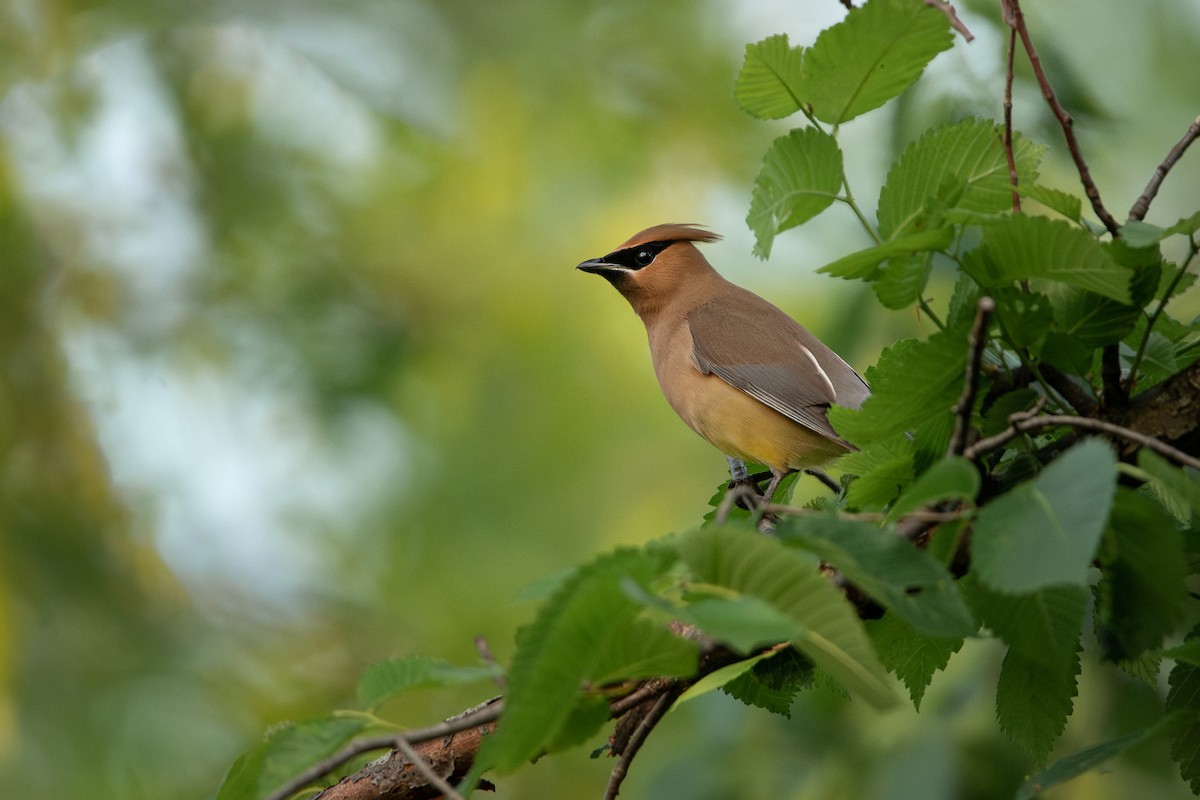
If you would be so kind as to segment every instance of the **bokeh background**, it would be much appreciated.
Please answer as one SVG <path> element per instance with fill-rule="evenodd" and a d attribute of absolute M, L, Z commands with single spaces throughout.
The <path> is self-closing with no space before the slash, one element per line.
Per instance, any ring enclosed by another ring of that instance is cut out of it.
<path fill-rule="evenodd" d="M 925 320 L 879 308 L 867 288 L 814 275 L 820 265 L 868 242 L 843 207 L 780 239 L 770 263 L 753 260 L 744 216 L 762 152 L 789 124 L 764 125 L 741 113 L 731 95 L 744 44 L 781 31 L 804 44 L 845 11 L 837 0 L 684 0 L 595 2 L 420 0 L 176 2 L 161 0 L 6 0 L 0 4 L 0 796 L 30 798 L 208 798 L 233 759 L 274 723 L 353 706 L 354 680 L 369 662 L 417 652 L 472 664 L 479 633 L 503 662 L 534 607 L 517 599 L 524 586 L 618 544 L 637 543 L 698 524 L 725 460 L 675 419 L 656 388 L 640 324 L 612 288 L 572 267 L 659 221 L 702 222 L 727 236 L 706 252 L 726 275 L 777 301 L 863 370 L 895 337 L 929 333 Z M 824 690 L 807 693 L 785 723 L 713 694 L 673 713 L 636 761 L 624 792 L 638 798 L 983 798 L 1009 795 L 1030 765 L 996 730 L 991 711 L 999 649 L 970 642 L 949 673 L 936 677 L 922 711 L 878 716 Z M 1195 61 L 1200 25 L 1198 0 L 1027 2 L 1030 24 L 1111 209 L 1125 209 L 1200 107 Z M 870 210 L 889 161 L 925 127 L 971 114 L 999 116 L 1004 38 L 993 3 L 975 0 L 961 10 L 978 39 L 941 56 L 915 91 L 841 132 L 853 188 Z M 1155 714 L 1160 692 L 1091 663 L 1062 752 L 1135 728 Z M 1158 740 L 1051 797 L 1188 796 Z M 550 758 L 501 783 L 497 797 L 596 798 L 611 764 L 579 750 Z M 1060 189 L 1077 185 L 1054 123 L 1025 73 L 1017 93 L 1017 126 L 1054 148 L 1043 174 Z M 476 688 L 417 696 L 384 711 L 405 725 L 431 723 L 487 696 Z M 1194 210 L 1200 178 L 1194 153 L 1167 181 L 1149 221 L 1167 224 Z M 1199 310 L 1193 291 L 1179 313 Z"/>

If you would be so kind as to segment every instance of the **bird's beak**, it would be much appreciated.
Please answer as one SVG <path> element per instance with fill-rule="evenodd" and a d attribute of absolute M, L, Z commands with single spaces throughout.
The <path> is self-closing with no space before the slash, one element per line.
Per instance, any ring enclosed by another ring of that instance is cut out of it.
<path fill-rule="evenodd" d="M 624 269 L 619 265 L 605 261 L 603 257 L 600 257 L 587 260 L 577 265 L 577 269 L 586 272 L 596 274 L 601 274 L 615 270 Z"/>

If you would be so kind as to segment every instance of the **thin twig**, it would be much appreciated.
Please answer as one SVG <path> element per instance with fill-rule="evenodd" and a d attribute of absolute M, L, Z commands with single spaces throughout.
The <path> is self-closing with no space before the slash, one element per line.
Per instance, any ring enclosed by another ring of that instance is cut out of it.
<path fill-rule="evenodd" d="M 637 689 L 626 696 L 613 701 L 610 705 L 611 716 L 615 718 L 623 715 L 633 708 L 653 698 L 663 694 L 674 687 L 677 682 L 671 681 L 654 682 L 648 680 Z"/>
<path fill-rule="evenodd" d="M 677 689 L 661 696 L 638 725 L 613 769 L 603 800 L 615 800 L 619 793 L 621 784 L 626 776 L 630 764 L 653 729 L 665 715 L 681 691 Z"/>
<path fill-rule="evenodd" d="M 945 0 L 925 0 L 925 5 L 935 8 L 945 14 L 948 18 L 952 28 L 960 34 L 969 43 L 973 41 L 975 37 L 959 18 L 955 9 L 950 3 Z"/>
<path fill-rule="evenodd" d="M 498 698 L 439 724 L 401 734 L 396 733 L 363 737 L 353 740 L 333 754 L 313 764 L 267 796 L 264 800 L 283 800 L 357 756 L 374 750 L 387 749 L 398 749 L 396 743 L 402 738 L 409 746 L 473 728 L 497 720 L 503 708 L 503 700 Z"/>
<path fill-rule="evenodd" d="M 498 663 L 495 658 L 485 637 L 483 634 L 477 634 L 474 641 L 480 658 L 488 665 L 492 667 L 498 667 Z M 506 680 L 502 670 L 495 676 L 495 682 L 502 693 L 506 687 Z"/>
<path fill-rule="evenodd" d="M 970 515 L 972 510 L 941 511 L 930 509 L 918 509 L 901 516 L 897 521 L 931 522 L 938 523 L 958 520 Z M 824 510 L 772 504 L 764 506 L 765 511 L 785 516 L 812 516 L 827 517 L 830 513 Z M 883 522 L 888 516 L 882 512 L 850 512 L 838 511 L 837 518 L 841 520 L 872 522 Z"/>
<path fill-rule="evenodd" d="M 848 10 L 853 10 L 854 6 L 852 0 L 840 0 L 841 4 Z"/>
<path fill-rule="evenodd" d="M 1095 213 L 1111 235 L 1118 236 L 1120 226 L 1105 207 L 1073 131 L 1073 119 L 1060 103 L 1054 90 L 1047 77 L 1026 25 L 1018 0 L 1001 0 L 1004 11 L 1005 21 L 1016 31 L 1029 58 L 1031 66 L 1044 96 L 1061 127 L 1070 153 L 1079 174 L 1082 185 Z"/>
<path fill-rule="evenodd" d="M 397 737 L 394 742 L 395 749 L 402 753 L 425 778 L 433 786 L 443 794 L 444 800 L 463 800 L 462 796 L 441 776 L 434 770 L 431 764 L 402 737 Z"/>
<path fill-rule="evenodd" d="M 1182 156 L 1187 149 L 1200 135 L 1200 115 L 1190 125 L 1182 138 L 1171 149 L 1162 163 L 1158 165 L 1143 192 L 1130 209 L 1129 218 L 1136 220 L 1143 220 L 1164 179 L 1173 166 Z"/>
<path fill-rule="evenodd" d="M 1013 142 L 1012 112 L 1013 108 L 1012 93 L 1014 78 L 1014 66 L 1016 46 L 1016 28 L 1011 26 L 1008 45 L 1003 105 L 1004 127 L 1003 143 L 1010 179 L 1013 212 L 1018 214 L 1021 210 L 1021 202 L 1019 192 L 1019 178 L 1016 166 Z"/>
<path fill-rule="evenodd" d="M 953 409 L 956 416 L 954 429 L 951 437 L 948 453 L 955 455 L 961 455 L 966 446 L 970 425 L 970 420 L 978 391 L 983 352 L 987 342 L 987 331 L 991 315 L 995 309 L 995 302 L 992 298 L 985 296 L 978 299 L 975 318 L 968 339 L 971 350 L 966 363 L 962 394 Z"/>
<path fill-rule="evenodd" d="M 963 452 L 963 456 L 972 461 L 982 454 L 1001 446 L 1024 433 L 1041 428 L 1063 426 L 1109 434 L 1135 443 L 1152 450 L 1179 464 L 1200 469 L 1200 460 L 1151 436 L 1099 419 L 1067 415 L 1049 415 L 1029 417 L 1022 419 L 1016 414 L 1010 420 L 1010 425 L 1005 431 L 977 442 Z"/>

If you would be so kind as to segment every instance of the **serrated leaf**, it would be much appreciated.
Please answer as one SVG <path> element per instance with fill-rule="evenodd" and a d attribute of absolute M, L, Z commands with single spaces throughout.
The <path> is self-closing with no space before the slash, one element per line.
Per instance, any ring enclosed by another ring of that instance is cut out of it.
<path fill-rule="evenodd" d="M 1087 585 L 1087 570 L 1094 556 L 1112 504 L 1116 477 L 1116 457 L 1111 446 L 1099 439 L 1088 439 L 1071 448 L 1042 471 L 1034 481 L 1022 484 L 984 506 L 977 518 L 971 546 L 972 567 L 982 581 L 996 590 L 1015 593 L 1026 592 L 1058 584 Z"/>
<path fill-rule="evenodd" d="M 598 687 L 623 680 L 658 677 L 688 676 L 696 671 L 699 644 L 674 634 L 661 625 L 646 619 L 633 619 L 628 624 L 616 628 L 605 642 L 596 661 L 591 665 L 589 680 Z"/>
<path fill-rule="evenodd" d="M 870 0 L 865 5 L 851 9 L 841 21 L 822 32 L 804 57 L 805 100 L 812 105 L 813 113 L 819 120 L 836 125 L 882 105 L 905 90 L 939 52 L 949 48 L 953 41 L 945 15 L 923 5 L 902 0 Z"/>
<path fill-rule="evenodd" d="M 859 447 L 913 429 L 939 413 L 948 415 L 961 392 L 967 345 L 965 331 L 949 330 L 933 334 L 927 341 L 902 340 L 884 350 L 875 366 L 867 371 L 867 380 L 873 391 L 859 410 L 834 405 L 829 412 L 829 419 L 838 432 Z"/>
<path fill-rule="evenodd" d="M 1157 647 L 1182 623 L 1188 595 L 1186 586 L 1187 568 L 1183 550 L 1183 539 L 1166 510 L 1151 497 L 1122 488 L 1118 490 L 1109 520 L 1110 550 L 1106 567 L 1100 612 L 1102 640 L 1108 658 L 1115 660 L 1134 658 L 1146 651 Z"/>
<path fill-rule="evenodd" d="M 1083 347 L 1094 348 L 1121 341 L 1131 330 L 1142 313 L 1137 306 L 1116 301 L 1090 291 L 1068 286 L 1052 286 L 1047 288 L 1057 331 Z"/>
<path fill-rule="evenodd" d="M 936 462 L 920 475 L 889 510 L 886 521 L 893 521 L 913 511 L 940 501 L 953 499 L 973 503 L 980 487 L 979 471 L 970 462 L 960 457 L 948 457 Z"/>
<path fill-rule="evenodd" d="M 769 256 L 774 238 L 779 233 L 802 224 L 827 208 L 836 198 L 843 182 L 843 161 L 841 152 L 834 137 L 814 128 L 800 128 L 776 139 L 765 153 L 762 167 L 755 180 L 747 223 L 756 236 L 755 254 L 764 259 Z"/>
<path fill-rule="evenodd" d="M 1200 638 L 1192 638 L 1187 640 L 1182 644 L 1164 651 L 1160 653 L 1161 657 L 1168 658 L 1200 667 Z"/>
<path fill-rule="evenodd" d="M 744 595 L 763 600 L 789 616 L 804 628 L 804 634 L 791 640 L 807 657 L 865 700 L 878 708 L 887 708 L 896 702 L 894 692 L 863 630 L 861 622 L 843 595 L 817 571 L 815 559 L 806 558 L 776 541 L 757 534 L 753 529 L 739 530 L 711 526 L 694 532 L 680 540 L 680 556 L 698 580 L 729 588 Z"/>
<path fill-rule="evenodd" d="M 978 626 L 958 591 L 954 578 L 937 560 L 908 541 L 897 537 L 893 531 L 877 528 L 868 523 L 835 517 L 799 516 L 780 521 L 775 534 L 787 544 L 808 550 L 840 571 L 853 585 L 904 619 L 925 635 L 958 638 L 974 633 Z"/>
<path fill-rule="evenodd" d="M 351 717 L 329 717 L 296 723 L 287 723 L 268 733 L 263 742 L 238 758 L 231 767 L 217 792 L 216 800 L 249 800 L 267 795 L 317 761 L 333 753 L 361 732 L 370 724 L 365 718 Z"/>
<path fill-rule="evenodd" d="M 1184 525 L 1191 525 L 1194 520 L 1200 520 L 1200 476 L 1182 467 L 1175 466 L 1149 449 L 1143 449 L 1138 452 L 1138 465 L 1150 477 L 1149 486 L 1154 494 L 1172 514 Z"/>
<path fill-rule="evenodd" d="M 766 37 L 760 42 L 746 45 L 743 65 L 735 83 L 734 93 L 735 99 L 744 110 L 760 119 L 777 119 L 788 116 L 800 109 L 799 93 L 803 91 L 802 55 L 803 47 L 791 47 L 786 33 Z"/>
<path fill-rule="evenodd" d="M 437 688 L 493 680 L 503 674 L 503 669 L 496 665 L 466 667 L 454 665 L 442 659 L 420 656 L 410 656 L 376 663 L 366 668 L 358 683 L 357 692 L 361 703 L 368 707 L 374 707 L 391 697 L 404 692 L 418 689 Z"/>
<path fill-rule="evenodd" d="M 911 625 L 894 614 L 885 614 L 883 618 L 866 623 L 868 632 L 875 643 L 881 659 L 887 669 L 897 676 L 907 688 L 915 709 L 919 710 L 923 696 L 935 673 L 945 668 L 953 654 L 959 651 L 964 640 L 960 638 L 944 638 L 927 636 L 919 632 Z"/>
<path fill-rule="evenodd" d="M 1050 329 L 1054 322 L 1054 311 L 1050 299 L 1040 292 L 1025 292 L 1009 287 L 997 287 L 989 293 L 997 301 L 996 314 L 1010 346 L 1015 349 L 1027 348 L 1039 340 Z"/>
<path fill-rule="evenodd" d="M 663 571 L 668 562 L 664 551 L 625 550 L 606 555 L 579 569 L 540 609 L 535 621 L 518 633 L 517 648 L 508 675 L 505 710 L 486 754 L 489 765 L 504 773 L 514 770 L 555 739 L 570 714 L 581 686 L 591 677 L 606 642 L 620 626 L 628 624 L 640 607 L 624 592 L 621 581 L 632 580 L 643 586 Z"/>
<path fill-rule="evenodd" d="M 947 248 L 953 243 L 954 229 L 950 226 L 942 226 L 937 228 L 909 234 L 842 257 L 818 269 L 818 272 L 846 279 L 875 280 L 879 264 L 890 258 L 908 255 L 918 252 L 940 250 Z"/>
<path fill-rule="evenodd" d="M 1077 223 L 1081 220 L 1082 204 L 1080 198 L 1067 192 L 1037 184 L 1028 187 L 1022 186 L 1020 193 L 1025 196 L 1035 200 L 1050 209 Z"/>
<path fill-rule="evenodd" d="M 917 230 L 939 212 L 951 207 L 978 214 L 1006 212 L 1012 205 L 1008 166 L 999 126 L 992 121 L 970 118 L 956 123 L 933 129 L 909 145 L 892 166 L 880 194 L 877 215 L 881 235 L 887 240 Z M 1020 182 L 1031 183 L 1035 180 L 1043 148 L 1018 135 L 1014 139 L 1014 157 Z M 946 187 L 952 187 L 957 196 L 948 205 L 945 201 Z"/>
<path fill-rule="evenodd" d="M 1002 666 L 997 690 L 996 713 L 1002 729 L 1041 764 L 1065 726 L 1073 705 L 1080 668 L 1079 640 L 1087 599 L 1086 589 L 1076 586 L 1059 586 L 1023 595 L 1007 595 L 987 590 L 977 582 L 967 581 L 968 599 L 983 623 L 1011 645 Z"/>
<path fill-rule="evenodd" d="M 1138 369 L 1139 373 L 1139 388 L 1144 388 L 1159 383 L 1175 374 L 1181 368 L 1176 358 L 1176 344 L 1157 330 L 1151 332 L 1147 338 Z"/>
<path fill-rule="evenodd" d="M 897 310 L 903 309 L 915 303 L 921 298 L 932 267 L 930 256 L 913 256 L 892 257 L 887 262 L 871 285 L 874 292 L 882 305 L 887 308 Z"/>
<path fill-rule="evenodd" d="M 980 430 L 983 437 L 995 435 L 1006 429 L 1010 423 L 1009 419 L 1011 415 L 1030 409 L 1041 395 L 1031 388 L 1024 387 L 1001 395 L 991 406 L 984 415 Z"/>
<path fill-rule="evenodd" d="M 1017 281 L 1040 278 L 1085 289 L 1127 304 L 1131 302 L 1130 283 L 1132 272 L 1121 265 L 1088 233 L 1061 220 L 1019 214 L 985 227 L 980 247 L 966 255 L 963 261 L 964 269 L 985 288 L 1004 285 Z"/>
<path fill-rule="evenodd" d="M 771 712 L 790 718 L 790 707 L 797 693 L 813 683 L 813 666 L 793 648 L 785 648 L 776 653 L 754 664 L 753 668 L 741 674 L 721 687 L 722 691 L 747 705 L 762 708 Z"/>
<path fill-rule="evenodd" d="M 1172 670 L 1168 679 L 1169 689 L 1165 704 L 1166 710 L 1179 714 L 1180 724 L 1172 730 L 1171 754 L 1179 766 L 1181 775 L 1190 785 L 1194 793 L 1200 794 L 1200 667 L 1180 661 Z M 1197 639 L 1197 631 L 1189 635 L 1188 640 Z"/>
<path fill-rule="evenodd" d="M 846 492 L 846 506 L 852 509 L 865 510 L 879 510 L 888 505 L 913 479 L 914 474 L 913 455 L 909 453 L 881 463 L 860 475 L 851 482 Z"/>

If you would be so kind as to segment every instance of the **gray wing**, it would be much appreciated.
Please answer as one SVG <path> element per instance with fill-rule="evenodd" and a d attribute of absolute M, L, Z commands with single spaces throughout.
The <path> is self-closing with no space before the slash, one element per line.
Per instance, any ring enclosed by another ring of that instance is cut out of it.
<path fill-rule="evenodd" d="M 693 340 L 693 358 L 702 372 L 712 374 L 800 424 L 829 438 L 839 439 L 825 416 L 830 403 L 858 407 L 870 392 L 862 378 L 839 357 L 785 313 L 759 297 L 739 288 L 735 303 L 722 303 L 720 309 L 703 304 L 686 317 Z"/>

